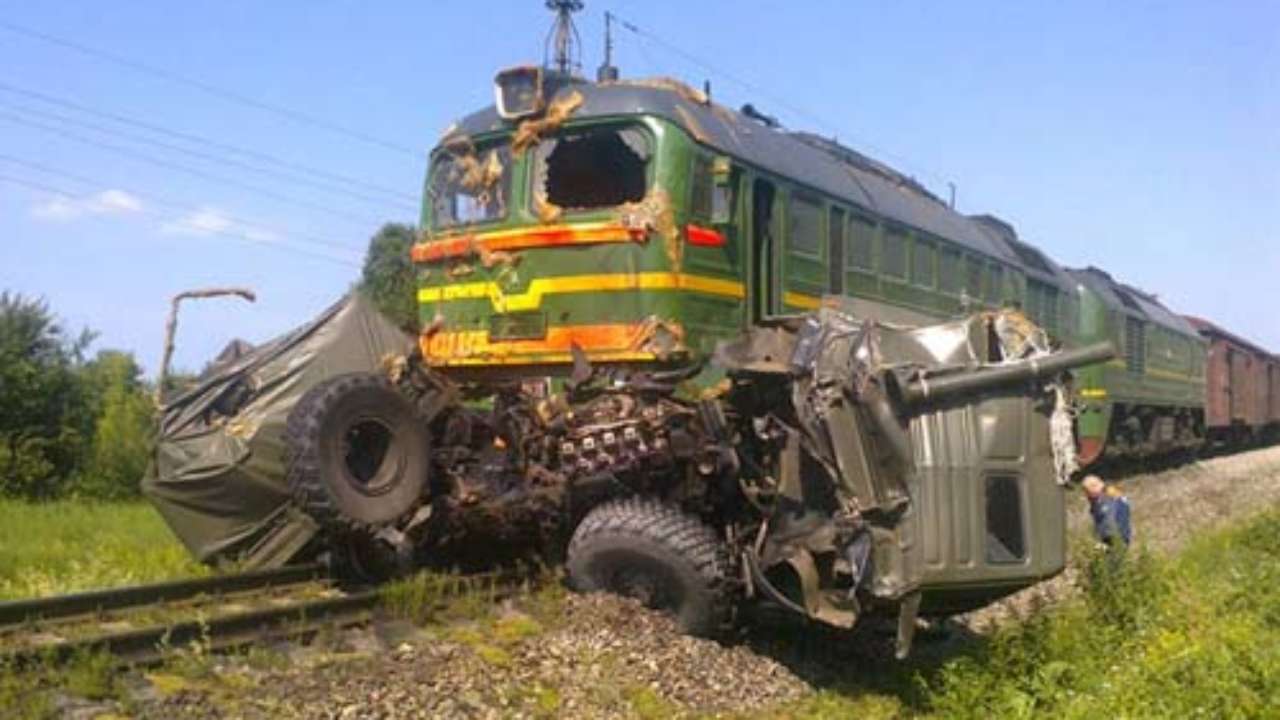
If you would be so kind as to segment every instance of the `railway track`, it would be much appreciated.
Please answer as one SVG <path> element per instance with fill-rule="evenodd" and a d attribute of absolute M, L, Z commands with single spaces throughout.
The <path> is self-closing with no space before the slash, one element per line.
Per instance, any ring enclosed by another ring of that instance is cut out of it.
<path fill-rule="evenodd" d="M 51 597 L 0 603 L 0 665 L 18 669 L 62 664 L 86 654 L 107 653 L 122 664 L 148 664 L 160 661 L 169 650 L 198 644 L 205 651 L 225 651 L 263 641 L 310 636 L 322 628 L 347 627 L 372 621 L 382 606 L 383 590 L 375 586 L 348 591 L 337 589 L 321 565 L 299 565 L 272 570 L 109 589 Z M 500 572 L 463 576 L 460 582 L 442 583 L 435 597 L 438 606 L 476 586 L 476 580 L 486 583 L 495 597 L 508 594 L 528 576 Z"/>

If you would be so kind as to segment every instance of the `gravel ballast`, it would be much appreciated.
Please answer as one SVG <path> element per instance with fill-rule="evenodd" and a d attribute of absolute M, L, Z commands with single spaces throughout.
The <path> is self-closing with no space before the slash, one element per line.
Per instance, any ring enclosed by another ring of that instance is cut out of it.
<path fill-rule="evenodd" d="M 243 659 L 210 660 L 203 677 L 160 673 L 134 679 L 132 715 L 144 717 L 291 718 L 430 718 L 645 717 L 770 716 L 769 710 L 811 694 L 825 671 L 792 662 L 786 654 L 767 650 L 781 635 L 765 643 L 753 639 L 727 644 L 683 636 L 670 620 L 617 597 L 566 595 L 554 617 L 510 603 L 485 620 L 422 629 L 396 624 L 347 633 L 311 648 L 288 648 L 285 659 L 266 666 Z M 1133 506 L 1136 542 L 1157 553 L 1176 552 L 1190 536 L 1235 522 L 1280 503 L 1280 446 L 1193 463 L 1157 473 L 1132 475 L 1121 483 Z M 1036 602 L 1056 600 L 1075 592 L 1069 573 L 959 620 L 976 632 L 985 632 Z M 1078 496 L 1071 501 L 1070 531 L 1078 538 L 1089 531 L 1084 499 Z"/>

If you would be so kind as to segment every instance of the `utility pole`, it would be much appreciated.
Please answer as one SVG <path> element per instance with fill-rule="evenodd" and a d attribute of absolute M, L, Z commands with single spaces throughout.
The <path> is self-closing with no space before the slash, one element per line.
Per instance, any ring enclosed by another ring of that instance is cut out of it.
<path fill-rule="evenodd" d="M 619 70 L 612 62 L 613 39 L 612 34 L 612 24 L 614 17 L 610 11 L 604 12 L 605 24 L 604 49 L 604 60 L 597 72 L 597 82 L 605 82 L 616 81 L 620 75 Z"/>

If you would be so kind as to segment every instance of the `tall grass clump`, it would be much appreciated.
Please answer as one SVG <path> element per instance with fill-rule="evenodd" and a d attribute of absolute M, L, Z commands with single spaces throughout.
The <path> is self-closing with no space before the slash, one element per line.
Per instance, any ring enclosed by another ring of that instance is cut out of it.
<path fill-rule="evenodd" d="M 1278 717 L 1280 695 L 1280 512 L 1271 512 L 1241 528 L 1200 539 L 1175 560 L 1159 560 L 1139 551 L 1118 563 L 1101 552 L 1090 552 L 1076 563 L 1081 569 L 1082 599 L 1032 616 L 1023 622 L 1000 631 L 974 654 L 950 661 L 931 679 L 918 681 L 924 686 L 925 709 L 938 717 L 978 719 L 1048 717 L 1235 718 Z"/>
<path fill-rule="evenodd" d="M 40 502 L 0 499 L 0 600 L 51 595 L 89 589 L 149 582 L 207 574 L 208 570 L 192 558 L 151 506 L 143 502 L 95 502 L 71 500 Z"/>

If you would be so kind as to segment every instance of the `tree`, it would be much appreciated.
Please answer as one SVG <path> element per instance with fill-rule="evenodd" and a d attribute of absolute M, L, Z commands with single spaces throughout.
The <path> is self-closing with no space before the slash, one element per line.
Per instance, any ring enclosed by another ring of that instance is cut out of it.
<path fill-rule="evenodd" d="M 388 222 L 371 238 L 363 266 L 362 277 L 359 287 L 382 313 L 407 332 L 417 334 L 419 327 L 416 274 L 410 257 L 410 250 L 415 241 L 416 231 L 412 226 Z"/>
<path fill-rule="evenodd" d="M 93 418 L 87 407 L 75 368 L 94 335 L 86 331 L 74 338 L 69 337 L 43 300 L 27 298 L 7 292 L 0 293 L 0 492 L 31 498 L 48 498 L 59 494 L 65 482 L 84 455 L 86 440 L 91 431 Z"/>
<path fill-rule="evenodd" d="M 92 362 L 86 364 L 81 373 L 87 396 L 94 412 L 94 430 L 88 456 L 74 483 L 74 491 L 89 496 L 106 499 L 120 499 L 138 496 L 140 481 L 149 462 L 154 408 L 141 379 L 141 369 L 131 353 L 104 349 Z"/>

